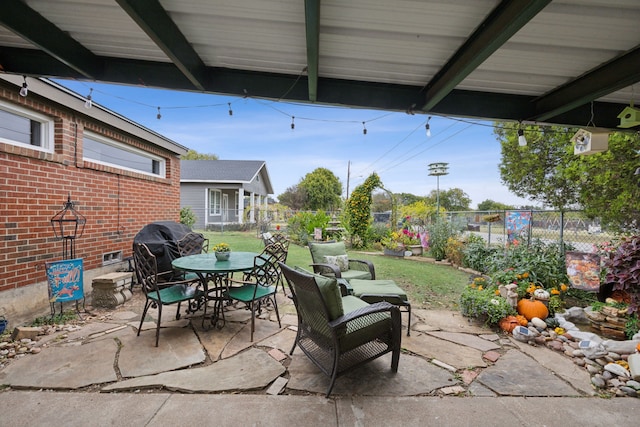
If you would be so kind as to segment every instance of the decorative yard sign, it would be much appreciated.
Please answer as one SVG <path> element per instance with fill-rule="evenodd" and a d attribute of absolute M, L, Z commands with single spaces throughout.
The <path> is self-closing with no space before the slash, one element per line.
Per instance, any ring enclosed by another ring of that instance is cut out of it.
<path fill-rule="evenodd" d="M 83 259 L 66 260 L 46 263 L 46 270 L 49 294 L 49 300 L 51 304 L 75 301 L 84 298 L 83 285 Z"/>
<path fill-rule="evenodd" d="M 516 211 L 511 212 L 506 212 L 505 221 L 507 232 L 508 242 L 516 244 L 524 239 L 528 239 L 531 222 L 531 211 L 522 212 Z"/>
<path fill-rule="evenodd" d="M 573 251 L 569 251 L 565 254 L 567 270 L 567 274 L 572 287 L 581 290 L 594 292 L 598 292 L 600 285 L 600 255 L 593 253 L 579 252 Z"/>

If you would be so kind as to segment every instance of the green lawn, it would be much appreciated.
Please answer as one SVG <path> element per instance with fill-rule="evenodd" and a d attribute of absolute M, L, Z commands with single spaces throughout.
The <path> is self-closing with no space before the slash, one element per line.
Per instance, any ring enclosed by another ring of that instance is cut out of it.
<path fill-rule="evenodd" d="M 469 275 L 452 267 L 408 259 L 392 257 L 369 253 L 349 252 L 349 257 L 353 259 L 365 259 L 374 263 L 376 270 L 376 278 L 393 279 L 400 286 L 408 292 L 410 300 L 414 308 L 425 308 L 458 310 L 458 301 L 463 289 L 468 283 Z M 236 251 L 245 251 L 260 252 L 263 247 L 262 240 L 258 238 L 255 232 L 204 232 L 210 241 L 209 247 L 221 242 L 226 242 Z M 307 268 L 311 262 L 311 258 L 308 248 L 290 244 L 287 263 L 292 266 L 296 265 Z"/>

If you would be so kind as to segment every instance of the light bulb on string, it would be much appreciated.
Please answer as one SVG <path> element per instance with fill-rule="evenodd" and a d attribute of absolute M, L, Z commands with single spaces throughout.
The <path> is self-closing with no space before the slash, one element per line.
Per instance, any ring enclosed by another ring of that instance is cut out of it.
<path fill-rule="evenodd" d="M 429 116 L 427 122 L 425 126 L 426 131 L 426 135 L 427 137 L 431 137 L 431 132 L 430 125 L 429 121 L 431 120 L 431 116 Z"/>
<path fill-rule="evenodd" d="M 84 105 L 86 109 L 90 109 L 92 106 L 92 94 L 93 88 L 90 88 L 90 91 L 87 97 Z"/>
<path fill-rule="evenodd" d="M 28 95 L 28 86 L 26 80 L 26 76 L 23 76 L 24 81 L 21 88 L 19 92 L 20 96 L 25 97 Z"/>
<path fill-rule="evenodd" d="M 364 121 L 362 122 L 363 126 L 363 134 L 366 135 L 367 133 L 367 131 L 366 126 Z"/>
<path fill-rule="evenodd" d="M 527 141 L 525 135 L 524 137 L 524 132 L 522 129 L 518 129 L 517 134 L 518 132 L 518 145 L 522 147 L 523 147 L 527 145 Z"/>
<path fill-rule="evenodd" d="M 229 101 L 228 105 L 229 109 L 228 112 L 229 116 L 232 116 L 233 115 L 233 111 L 231 107 L 231 103 Z"/>
<path fill-rule="evenodd" d="M 295 129 L 295 125 L 294 121 L 295 117 L 293 116 L 292 115 L 291 130 L 294 130 Z"/>
<path fill-rule="evenodd" d="M 158 120 L 160 120 L 162 116 L 160 112 L 160 107 L 157 107 L 157 116 L 156 116 Z"/>

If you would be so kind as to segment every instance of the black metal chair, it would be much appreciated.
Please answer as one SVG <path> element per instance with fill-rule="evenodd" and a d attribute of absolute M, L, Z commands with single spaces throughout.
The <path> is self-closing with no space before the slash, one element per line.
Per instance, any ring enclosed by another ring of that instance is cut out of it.
<path fill-rule="evenodd" d="M 380 302 L 369 304 L 354 296 L 348 295 L 343 297 L 335 278 L 330 278 L 291 268 L 281 263 L 280 266 L 291 290 L 298 317 L 298 325 L 296 338 L 290 353 L 298 346 L 313 363 L 331 379 L 325 396 L 330 395 L 337 377 L 356 367 L 375 359 L 392 351 L 391 370 L 396 373 L 399 363 L 401 340 L 401 320 L 399 308 L 387 302 Z"/>
<path fill-rule="evenodd" d="M 277 287 L 281 274 L 280 266 L 276 255 L 263 252 L 254 258 L 254 266 L 251 272 L 245 275 L 245 280 L 240 281 L 232 279 L 228 279 L 230 284 L 237 284 L 241 286 L 229 286 L 226 292 L 226 297 L 231 300 L 240 302 L 246 304 L 247 308 L 251 310 L 251 340 L 252 342 L 255 329 L 255 322 L 256 312 L 260 312 L 263 305 L 272 304 L 275 310 L 279 326 L 281 326 L 276 297 Z"/>
<path fill-rule="evenodd" d="M 204 237 L 201 233 L 189 232 L 183 236 L 180 240 L 176 241 L 177 248 L 181 257 L 190 255 L 204 253 L 208 252 L 209 240 Z"/>
<path fill-rule="evenodd" d="M 162 311 L 163 306 L 177 304 L 176 320 L 180 318 L 180 306 L 182 302 L 189 302 L 188 313 L 193 311 L 197 305 L 196 301 L 202 299 L 204 295 L 202 289 L 198 288 L 199 280 L 161 281 L 160 277 L 165 274 L 172 274 L 172 272 L 158 273 L 158 267 L 156 258 L 145 244 L 141 243 L 134 243 L 134 262 L 136 274 L 144 292 L 146 299 L 137 334 L 139 337 L 142 326 L 148 310 L 151 307 L 158 309 L 156 332 L 156 347 L 158 346 Z"/>

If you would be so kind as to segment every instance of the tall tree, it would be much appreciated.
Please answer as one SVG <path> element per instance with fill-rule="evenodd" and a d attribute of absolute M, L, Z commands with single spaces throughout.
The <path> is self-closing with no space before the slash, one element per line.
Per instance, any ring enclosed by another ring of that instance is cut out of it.
<path fill-rule="evenodd" d="M 579 189 L 574 181 L 566 174 L 567 170 L 576 161 L 570 139 L 577 129 L 558 128 L 530 126 L 524 129 L 527 145 L 523 147 L 518 144 L 517 126 L 512 123 L 495 123 L 494 132 L 501 144 L 502 159 L 499 165 L 501 180 L 508 188 L 512 192 L 520 197 L 527 198 L 559 210 L 565 210 L 578 207 L 579 197 Z"/>
<path fill-rule="evenodd" d="M 478 204 L 477 211 L 504 210 L 515 209 L 515 206 L 509 205 L 494 201 L 490 199 L 486 199 Z"/>
<path fill-rule="evenodd" d="M 195 150 L 189 149 L 187 153 L 180 158 L 183 160 L 217 160 L 219 159 L 217 155 L 213 154 L 203 153 L 199 153 Z"/>
<path fill-rule="evenodd" d="M 465 211 L 470 210 L 471 199 L 462 189 L 456 188 L 445 190 L 440 190 L 439 194 L 440 208 L 449 211 Z M 433 205 L 435 207 L 437 204 L 438 194 L 437 190 L 432 190 L 426 198 L 426 202 Z"/>
<path fill-rule="evenodd" d="M 287 188 L 284 193 L 280 194 L 278 198 L 279 203 L 293 210 L 300 210 L 304 208 L 306 200 L 306 192 L 296 184 Z"/>
<path fill-rule="evenodd" d="M 338 209 L 341 204 L 342 184 L 337 176 L 329 170 L 325 168 L 317 168 L 312 172 L 307 174 L 297 186 L 306 192 L 306 199 L 305 208 L 311 210 L 331 210 Z"/>

